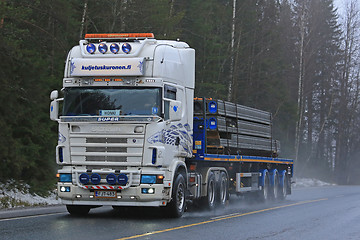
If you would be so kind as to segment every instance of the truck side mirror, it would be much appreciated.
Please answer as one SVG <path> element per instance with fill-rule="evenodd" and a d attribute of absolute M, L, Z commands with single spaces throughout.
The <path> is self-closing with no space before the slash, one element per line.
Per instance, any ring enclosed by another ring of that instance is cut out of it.
<path fill-rule="evenodd" d="M 58 95 L 59 95 L 57 90 L 53 90 L 50 95 L 50 99 L 52 100 L 50 104 L 50 119 L 54 121 L 59 121 L 59 102 L 63 100 L 62 98 L 60 99 L 58 99 Z"/>
<path fill-rule="evenodd" d="M 182 119 L 182 105 L 180 101 L 171 101 L 169 107 L 169 117 L 170 121 L 178 121 Z"/>
<path fill-rule="evenodd" d="M 53 100 L 57 99 L 59 94 L 57 90 L 53 90 L 50 95 L 50 99 Z"/>

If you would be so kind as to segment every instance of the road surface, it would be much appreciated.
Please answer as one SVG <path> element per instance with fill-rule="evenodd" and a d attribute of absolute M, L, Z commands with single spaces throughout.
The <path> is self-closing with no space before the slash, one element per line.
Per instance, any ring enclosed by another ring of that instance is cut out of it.
<path fill-rule="evenodd" d="M 89 215 L 85 217 L 73 217 L 68 214 L 64 206 L 58 206 L 5 211 L 0 211 L 0 239 L 4 240 L 11 239 L 49 239 L 53 240 L 60 239 L 114 240 L 119 239 L 197 239 L 214 239 L 218 240 L 245 239 L 253 240 L 264 239 L 284 239 L 288 240 L 299 239 L 337 239 L 360 239 L 360 186 L 328 186 L 320 187 L 294 189 L 292 194 L 284 201 L 276 203 L 261 204 L 247 203 L 242 199 L 233 196 L 228 206 L 224 209 L 218 209 L 214 211 L 199 211 L 193 210 L 186 212 L 181 219 L 171 219 L 165 218 L 155 209 L 137 209 L 124 212 L 115 210 L 110 207 L 103 207 L 91 210 Z"/>

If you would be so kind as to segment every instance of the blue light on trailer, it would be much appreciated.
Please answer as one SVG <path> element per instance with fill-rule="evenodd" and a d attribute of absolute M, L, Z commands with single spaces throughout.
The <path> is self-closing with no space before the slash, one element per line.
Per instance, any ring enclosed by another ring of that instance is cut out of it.
<path fill-rule="evenodd" d="M 66 174 L 60 174 L 59 178 L 59 182 L 72 182 L 72 176 L 69 172 L 69 175 L 68 173 Z"/>
<path fill-rule="evenodd" d="M 208 128 L 212 130 L 217 129 L 217 119 L 213 117 L 212 117 L 207 121 L 209 121 L 208 126 L 209 124 Z"/>
<path fill-rule="evenodd" d="M 208 111 L 211 113 L 216 113 L 217 111 L 217 102 L 215 101 L 210 101 L 208 104 Z"/>
<path fill-rule="evenodd" d="M 99 184 L 101 180 L 101 176 L 99 174 L 95 173 L 91 175 L 90 179 L 93 184 Z"/>
<path fill-rule="evenodd" d="M 122 46 L 122 51 L 127 54 L 130 53 L 130 52 L 132 48 L 130 44 L 126 43 L 125 42 Z"/>
<path fill-rule="evenodd" d="M 119 45 L 115 43 L 112 43 L 110 46 L 110 51 L 115 54 L 119 52 Z"/>
<path fill-rule="evenodd" d="M 98 47 L 99 52 L 104 54 L 105 53 L 107 52 L 108 48 L 106 44 L 104 43 L 100 43 Z"/>
<path fill-rule="evenodd" d="M 108 184 L 112 185 L 116 184 L 117 180 L 117 178 L 115 174 L 111 173 L 107 175 L 106 180 Z"/>
<path fill-rule="evenodd" d="M 94 44 L 90 43 L 86 46 L 86 48 L 87 52 L 91 54 L 93 54 L 96 50 L 96 48 Z"/>
<path fill-rule="evenodd" d="M 79 177 L 80 184 L 81 183 L 85 185 L 89 183 L 90 177 L 88 174 L 84 173 L 82 173 Z"/>

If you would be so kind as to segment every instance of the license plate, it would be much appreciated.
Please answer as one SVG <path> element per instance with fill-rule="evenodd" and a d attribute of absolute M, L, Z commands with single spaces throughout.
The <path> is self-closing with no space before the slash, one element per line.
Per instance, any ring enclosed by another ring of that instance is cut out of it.
<path fill-rule="evenodd" d="M 95 197 L 102 198 L 115 198 L 116 196 L 116 191 L 95 191 Z"/>

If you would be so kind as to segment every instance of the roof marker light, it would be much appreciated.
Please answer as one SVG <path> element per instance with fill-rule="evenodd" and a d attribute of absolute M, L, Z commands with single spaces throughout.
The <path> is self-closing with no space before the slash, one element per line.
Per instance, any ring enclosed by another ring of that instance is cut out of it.
<path fill-rule="evenodd" d="M 108 49 L 106 44 L 104 43 L 100 43 L 98 47 L 99 52 L 105 54 L 106 53 Z"/>
<path fill-rule="evenodd" d="M 130 53 L 131 49 L 132 49 L 130 44 L 126 43 L 125 42 L 122 46 L 122 51 L 127 54 Z"/>
<path fill-rule="evenodd" d="M 112 43 L 110 46 L 110 51 L 115 54 L 119 52 L 119 45 L 115 43 Z"/>
<path fill-rule="evenodd" d="M 154 34 L 152 33 L 110 33 L 108 34 L 87 34 L 85 35 L 85 39 L 141 39 L 150 38 L 154 38 Z"/>
<path fill-rule="evenodd" d="M 93 54 L 96 50 L 96 48 L 94 44 L 90 43 L 88 45 L 87 43 L 86 49 L 88 53 Z"/>

